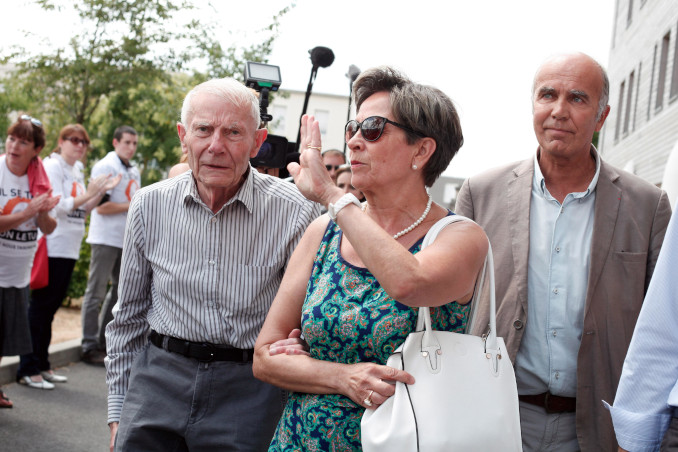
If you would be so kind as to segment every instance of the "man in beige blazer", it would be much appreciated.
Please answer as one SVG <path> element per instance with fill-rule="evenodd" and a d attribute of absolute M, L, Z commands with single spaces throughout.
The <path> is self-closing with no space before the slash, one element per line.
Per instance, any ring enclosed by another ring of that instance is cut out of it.
<path fill-rule="evenodd" d="M 498 335 L 503 336 L 515 368 L 519 394 L 523 443 L 525 451 L 613 451 L 617 448 L 610 416 L 600 401 L 613 400 L 634 326 L 662 243 L 671 212 L 667 194 L 646 181 L 604 163 L 591 143 L 594 132 L 600 130 L 608 114 L 609 83 L 603 67 L 585 54 L 568 54 L 549 58 L 536 73 L 533 88 L 533 124 L 539 146 L 534 157 L 471 177 L 463 184 L 457 199 L 456 212 L 478 221 L 490 238 L 495 258 Z M 488 300 L 480 300 L 473 333 L 484 334 L 488 324 Z"/>

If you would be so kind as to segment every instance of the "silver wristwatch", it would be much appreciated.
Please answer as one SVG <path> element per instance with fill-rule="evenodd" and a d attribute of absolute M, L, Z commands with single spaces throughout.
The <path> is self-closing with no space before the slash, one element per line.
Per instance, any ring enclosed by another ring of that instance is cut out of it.
<path fill-rule="evenodd" d="M 328 209 L 328 214 L 332 220 L 336 222 L 336 218 L 339 211 L 346 206 L 350 204 L 354 204 L 360 208 L 361 206 L 360 202 L 352 193 L 347 193 L 340 198 L 335 204 L 329 202 Z"/>

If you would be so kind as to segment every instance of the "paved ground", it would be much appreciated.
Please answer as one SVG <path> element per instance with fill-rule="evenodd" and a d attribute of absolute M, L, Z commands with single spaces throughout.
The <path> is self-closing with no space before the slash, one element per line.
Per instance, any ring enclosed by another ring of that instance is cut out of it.
<path fill-rule="evenodd" d="M 0 386 L 15 404 L 13 409 L 0 409 L 0 452 L 108 452 L 109 431 L 106 421 L 107 408 L 106 399 L 105 369 L 78 362 L 81 329 L 80 324 L 80 309 L 60 308 L 53 324 L 53 338 L 50 350 L 52 364 L 59 363 L 58 373 L 68 376 L 69 382 L 57 385 L 54 390 L 42 390 L 34 389 L 13 382 L 16 371 L 17 357 L 4 358 L 0 367 Z"/>
<path fill-rule="evenodd" d="M 15 383 L 2 386 L 3 390 L 15 404 L 13 409 L 0 409 L 0 450 L 10 452 L 90 452 L 107 451 L 109 432 L 106 422 L 106 398 L 105 371 L 103 367 L 96 367 L 79 362 L 58 369 L 58 373 L 68 376 L 69 382 L 59 385 L 53 390 L 39 390 Z"/>

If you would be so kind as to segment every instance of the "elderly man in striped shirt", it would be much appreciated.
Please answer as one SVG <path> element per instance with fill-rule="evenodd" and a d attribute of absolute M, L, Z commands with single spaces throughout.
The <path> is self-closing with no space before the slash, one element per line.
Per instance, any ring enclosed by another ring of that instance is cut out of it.
<path fill-rule="evenodd" d="M 119 299 L 114 312 L 115 317 L 106 330 L 108 349 L 106 358 L 111 449 L 128 451 L 241 450 L 266 450 L 282 409 L 282 391 L 255 379 L 252 374 L 252 348 L 283 275 L 286 264 L 307 225 L 319 214 L 319 206 L 305 199 L 292 184 L 257 172 L 248 164 L 266 138 L 268 131 L 259 128 L 259 104 L 254 94 L 234 79 L 219 79 L 202 83 L 189 92 L 184 101 L 177 132 L 192 171 L 137 191 L 130 207 L 123 250 Z"/>

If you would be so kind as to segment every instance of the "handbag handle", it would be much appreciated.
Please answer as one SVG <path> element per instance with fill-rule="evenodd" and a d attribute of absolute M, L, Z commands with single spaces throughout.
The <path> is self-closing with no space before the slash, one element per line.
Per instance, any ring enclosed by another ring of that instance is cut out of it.
<path fill-rule="evenodd" d="M 486 276 L 489 280 L 490 304 L 490 329 L 485 341 L 486 350 L 497 350 L 496 316 L 495 285 L 493 256 L 491 246 L 488 239 L 488 250 L 481 274 L 476 285 L 477 289 L 473 296 L 471 303 L 476 304 L 482 297 Z M 422 250 L 433 242 L 441 231 L 450 224 L 460 221 L 473 221 L 466 217 L 454 214 L 446 216 L 434 224 L 427 233 L 423 241 L 421 248 Z M 429 307 L 420 307 L 418 315 L 416 331 L 420 331 L 425 328 L 426 332 L 430 334 L 432 330 Z"/>

